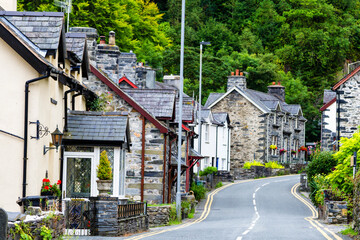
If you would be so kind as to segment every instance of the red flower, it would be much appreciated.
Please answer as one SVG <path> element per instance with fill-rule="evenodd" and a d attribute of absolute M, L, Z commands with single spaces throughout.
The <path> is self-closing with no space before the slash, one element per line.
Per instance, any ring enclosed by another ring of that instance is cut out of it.
<path fill-rule="evenodd" d="M 52 185 L 50 185 L 50 188 L 52 188 Z"/>
<path fill-rule="evenodd" d="M 43 182 L 47 182 L 47 179 L 45 178 L 44 177 Z"/>
<path fill-rule="evenodd" d="M 49 190 L 49 186 L 45 186 L 44 188 L 45 190 Z"/>
<path fill-rule="evenodd" d="M 60 185 L 61 184 L 61 180 L 58 180 L 57 183 L 57 185 Z"/>

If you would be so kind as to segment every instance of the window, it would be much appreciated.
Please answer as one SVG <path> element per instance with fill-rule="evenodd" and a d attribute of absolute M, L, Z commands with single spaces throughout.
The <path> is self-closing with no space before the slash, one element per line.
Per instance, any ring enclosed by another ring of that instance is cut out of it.
<path fill-rule="evenodd" d="M 222 129 L 222 139 L 223 145 L 226 145 L 227 144 L 226 137 L 226 129 L 224 126 Z"/>
<path fill-rule="evenodd" d="M 272 136 L 271 145 L 273 145 L 277 147 L 277 143 L 278 137 L 276 136 Z M 273 155 L 277 155 L 277 150 L 276 148 L 272 148 L 270 154 Z"/>
<path fill-rule="evenodd" d="M 274 115 L 273 124 L 277 124 L 277 115 L 275 111 Z"/>
<path fill-rule="evenodd" d="M 209 131 L 209 124 L 206 124 L 205 127 L 205 141 L 208 142 L 209 142 L 209 134 L 210 136 Z"/>
<path fill-rule="evenodd" d="M 299 125 L 298 127 L 298 118 L 296 116 L 295 123 L 295 129 L 298 129 Z"/>

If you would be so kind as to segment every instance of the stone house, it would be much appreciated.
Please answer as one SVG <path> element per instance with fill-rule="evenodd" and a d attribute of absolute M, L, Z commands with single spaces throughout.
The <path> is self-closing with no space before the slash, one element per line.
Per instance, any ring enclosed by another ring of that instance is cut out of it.
<path fill-rule="evenodd" d="M 319 109 L 322 113 L 321 122 L 321 149 L 325 151 L 331 151 L 335 150 L 337 145 L 336 136 L 336 101 L 336 92 L 334 92 L 330 90 L 324 90 L 323 104 L 325 104 Z"/>
<path fill-rule="evenodd" d="M 64 132 L 66 109 L 71 103 L 71 99 L 75 99 L 74 106 L 79 110 L 85 110 L 86 101 L 96 98 L 95 94 L 85 87 L 82 83 L 83 72 L 86 68 L 86 61 L 81 61 L 82 56 L 75 56 L 71 49 L 67 49 L 63 13 L 31 12 L 13 12 L 1 11 L 0 16 L 0 69 L 1 75 L 0 82 L 1 92 L 0 96 L 2 113 L 0 117 L 0 149 L 2 156 L 0 163 L 2 167 L 0 171 L 0 191 L 7 194 L 2 194 L 0 206 L 8 211 L 19 211 L 19 206 L 15 203 L 20 198 L 29 196 L 40 195 L 43 178 L 48 177 L 53 183 L 62 178 L 61 170 L 63 162 L 61 161 L 62 147 L 58 146 L 56 152 L 50 134 L 56 129 Z"/>
<path fill-rule="evenodd" d="M 324 99 L 326 98 L 328 102 L 320 109 L 322 112 L 322 130 L 321 134 L 322 142 L 322 148 L 325 150 L 333 150 L 334 148 L 339 149 L 339 140 L 342 138 L 352 138 L 353 133 L 357 131 L 360 124 L 359 117 L 360 111 L 358 106 L 359 104 L 359 98 L 360 87 L 359 83 L 360 73 L 360 65 L 344 77 L 332 87 L 333 93 L 324 92 Z M 330 97 L 326 96 L 330 94 Z"/>
<path fill-rule="evenodd" d="M 228 78 L 226 93 L 214 93 L 210 94 L 205 106 L 213 112 L 227 112 L 232 122 L 230 168 L 231 173 L 236 177 L 240 177 L 243 164 L 247 161 L 257 160 L 262 162 L 275 161 L 290 163 L 302 163 L 304 160 L 304 152 L 300 151 L 300 147 L 305 145 L 305 124 L 306 120 L 303 115 L 300 105 L 287 104 L 285 101 L 285 88 L 279 83 L 268 86 L 268 93 L 265 93 L 253 90 L 247 88 L 246 77 L 237 70 L 235 75 L 233 72 Z M 276 149 L 270 149 L 271 145 L 276 146 Z M 296 151 L 296 154 L 290 154 L 292 150 Z"/>

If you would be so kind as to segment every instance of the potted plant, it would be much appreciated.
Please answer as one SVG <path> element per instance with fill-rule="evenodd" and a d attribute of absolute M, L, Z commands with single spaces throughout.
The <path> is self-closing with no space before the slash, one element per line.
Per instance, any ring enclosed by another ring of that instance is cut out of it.
<path fill-rule="evenodd" d="M 60 197 L 61 195 L 61 190 L 59 188 L 60 183 L 61 185 L 61 180 L 58 180 L 57 183 L 51 184 L 49 179 L 48 178 L 44 178 L 42 182 L 43 182 L 42 185 L 41 192 L 41 196 L 53 196 Z"/>
<path fill-rule="evenodd" d="M 112 173 L 111 164 L 108 158 L 107 153 L 104 149 L 103 153 L 102 151 L 100 157 L 100 162 L 97 168 L 97 176 L 98 178 L 97 183 L 97 187 L 99 192 L 99 196 L 109 196 L 108 192 L 109 193 L 111 189 L 111 186 L 113 177 Z"/>
<path fill-rule="evenodd" d="M 281 156 L 283 154 L 288 151 L 284 149 L 280 149 L 279 151 Z"/>

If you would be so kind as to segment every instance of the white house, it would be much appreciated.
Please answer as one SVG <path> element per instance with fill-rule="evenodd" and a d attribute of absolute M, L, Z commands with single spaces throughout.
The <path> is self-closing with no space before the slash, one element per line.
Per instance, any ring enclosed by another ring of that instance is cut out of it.
<path fill-rule="evenodd" d="M 200 166 L 195 167 L 194 172 L 196 172 L 200 169 L 201 170 L 209 166 L 217 167 L 218 170 L 229 171 L 230 153 L 230 136 L 231 132 L 230 127 L 230 121 L 229 117 L 227 113 L 213 113 L 208 109 L 202 109 L 201 116 L 202 114 L 201 136 L 194 140 L 194 149 L 201 154 L 205 158 L 200 161 Z M 199 134 L 199 125 L 197 124 L 194 129 L 197 134 Z M 200 150 L 199 150 L 198 140 L 201 139 L 201 143 Z"/>
<path fill-rule="evenodd" d="M 322 113 L 321 124 L 321 146 L 322 150 L 329 151 L 335 150 L 334 147 L 336 147 L 336 108 L 337 104 L 336 103 L 336 92 L 334 92 L 330 90 L 324 90 L 323 106 L 319 109 Z"/>

